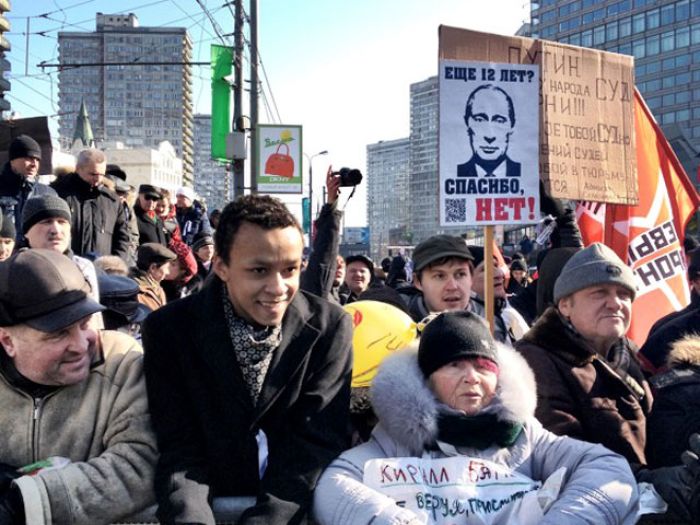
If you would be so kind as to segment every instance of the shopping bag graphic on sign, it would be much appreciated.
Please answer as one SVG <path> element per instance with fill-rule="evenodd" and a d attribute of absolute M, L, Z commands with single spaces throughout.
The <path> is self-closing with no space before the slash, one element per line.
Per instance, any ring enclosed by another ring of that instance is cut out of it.
<path fill-rule="evenodd" d="M 265 164 L 265 175 L 272 175 L 284 177 L 289 179 L 293 178 L 294 168 L 294 159 L 289 154 L 289 146 L 285 143 L 280 143 L 277 147 L 276 152 L 269 156 Z M 283 145 L 286 149 L 286 153 L 280 153 L 280 149 Z"/>

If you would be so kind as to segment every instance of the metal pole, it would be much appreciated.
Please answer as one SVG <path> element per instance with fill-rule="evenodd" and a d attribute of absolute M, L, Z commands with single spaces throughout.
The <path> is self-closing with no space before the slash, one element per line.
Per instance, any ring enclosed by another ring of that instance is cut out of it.
<path fill-rule="evenodd" d="M 242 121 L 243 67 L 242 69 L 243 59 L 244 38 L 243 29 L 243 11 L 242 0 L 235 0 L 234 41 L 234 71 L 235 83 L 233 87 L 234 93 L 234 106 L 232 128 L 234 130 L 241 131 Z M 244 188 L 245 184 L 244 177 L 244 160 L 240 160 L 232 159 L 232 168 L 234 199 L 244 194 Z"/>
<path fill-rule="evenodd" d="M 257 142 L 259 83 L 258 72 L 258 31 L 257 24 L 258 4 L 257 0 L 249 0 L 250 6 L 250 69 L 251 85 L 250 102 L 251 124 L 251 153 L 252 161 L 250 164 L 250 174 L 251 178 L 250 183 L 252 193 L 257 193 Z"/>
<path fill-rule="evenodd" d="M 312 160 L 315 155 L 314 155 L 309 158 L 309 215 L 312 223 L 313 221 L 313 183 L 312 164 Z"/>
<path fill-rule="evenodd" d="M 309 166 L 309 206 L 310 216 L 313 222 L 314 215 L 313 214 L 313 182 L 312 163 L 313 159 L 317 156 L 328 155 L 328 150 L 324 150 L 310 156 L 305 154 L 308 160 Z"/>

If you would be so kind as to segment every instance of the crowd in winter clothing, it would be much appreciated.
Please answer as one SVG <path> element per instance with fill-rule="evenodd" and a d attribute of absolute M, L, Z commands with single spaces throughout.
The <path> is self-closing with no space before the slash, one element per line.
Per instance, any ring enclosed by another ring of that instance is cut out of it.
<path fill-rule="evenodd" d="M 215 523 L 214 499 L 245 496 L 250 505 L 236 517 L 237 523 L 406 524 L 443 523 L 448 515 L 466 523 L 634 524 L 652 504 L 668 518 L 700 522 L 700 405 L 700 337 L 695 330 L 700 289 L 700 250 L 689 250 L 688 280 L 694 298 L 684 310 L 658 319 L 641 351 L 626 335 L 637 290 L 633 271 L 603 244 L 583 245 L 572 211 L 545 197 L 542 208 L 552 215 L 550 239 L 524 237 L 506 266 L 474 241 L 439 233 L 377 263 L 361 252 L 340 256 L 340 178 L 329 169 L 326 196 L 307 252 L 299 223 L 280 201 L 267 196 L 243 196 L 211 216 L 189 186 L 173 192 L 146 183 L 132 189 L 126 172 L 95 149 L 80 152 L 75 170 L 46 185 L 36 181 L 42 150 L 29 136 L 14 139 L 0 174 L 0 388 L 0 524 L 111 523 L 156 504 L 160 523 Z M 370 386 L 353 384 L 353 354 L 368 351 L 355 340 L 365 301 L 381 302 L 408 323 L 416 338 L 378 364 Z"/>

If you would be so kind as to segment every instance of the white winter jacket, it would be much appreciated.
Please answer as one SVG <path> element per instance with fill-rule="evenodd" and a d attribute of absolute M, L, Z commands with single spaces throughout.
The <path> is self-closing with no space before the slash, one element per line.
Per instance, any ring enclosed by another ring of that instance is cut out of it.
<path fill-rule="evenodd" d="M 551 434 L 534 417 L 536 396 L 534 376 L 523 358 L 512 349 L 499 345 L 498 419 L 523 423 L 523 430 L 513 445 L 507 448 L 500 448 L 496 445 L 484 450 L 460 448 L 459 452 L 468 456 L 490 460 L 537 481 L 543 481 L 562 466 L 567 468 L 565 483 L 558 498 L 545 514 L 542 524 L 560 525 L 587 524 L 592 525 L 635 524 L 638 499 L 636 482 L 625 459 L 602 446 Z M 372 402 L 379 421 L 369 441 L 345 452 L 326 469 L 318 483 L 314 500 L 314 516 L 321 525 L 395 525 L 411 523 L 415 515 L 383 494 L 362 483 L 365 463 L 376 458 L 419 457 L 427 453 L 437 458 L 448 456 L 440 449 L 436 450 L 438 404 L 418 367 L 415 347 L 390 357 L 382 365 L 372 384 Z"/>

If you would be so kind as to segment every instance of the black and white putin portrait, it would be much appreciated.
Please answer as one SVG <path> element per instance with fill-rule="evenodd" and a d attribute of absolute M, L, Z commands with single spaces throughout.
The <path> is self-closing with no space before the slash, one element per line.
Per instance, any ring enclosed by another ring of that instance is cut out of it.
<path fill-rule="evenodd" d="M 464 118 L 467 128 L 472 155 L 468 161 L 458 165 L 457 177 L 520 177 L 521 165 L 508 157 L 508 145 L 516 123 L 515 110 L 511 97 L 501 88 L 492 84 L 485 84 L 478 87 L 471 92 L 467 100 Z"/>

